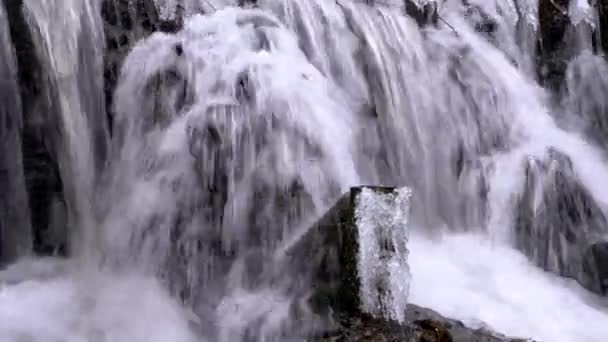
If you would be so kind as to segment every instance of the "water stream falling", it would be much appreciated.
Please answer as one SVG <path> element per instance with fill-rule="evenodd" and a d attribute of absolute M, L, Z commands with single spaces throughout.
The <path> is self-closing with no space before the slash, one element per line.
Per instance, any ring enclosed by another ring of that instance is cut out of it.
<path fill-rule="evenodd" d="M 0 4 L 0 159 L 0 257 L 14 262 L 0 271 L 0 341 L 298 341 L 327 324 L 312 313 L 303 299 L 312 284 L 296 282 L 296 272 L 277 267 L 278 252 L 320 217 L 351 185 L 372 184 L 409 188 L 403 216 L 391 216 L 372 193 L 364 196 L 359 213 L 360 233 L 390 225 L 397 251 L 384 271 L 372 264 L 382 257 L 366 239 L 359 269 L 363 272 L 390 272 L 391 298 L 381 299 L 393 318 L 400 319 L 407 302 L 425 306 L 474 327 L 485 326 L 504 334 L 548 341 L 608 341 L 608 301 L 560 275 L 576 278 L 584 274 L 583 253 L 592 243 L 608 242 L 608 169 L 605 134 L 607 101 L 606 59 L 594 53 L 591 34 L 580 24 L 568 38 L 569 60 L 558 102 L 542 85 L 536 72 L 539 17 L 537 0 L 414 1 L 418 6 L 429 5 L 438 7 L 437 24 L 405 15 L 404 1 L 306 0 L 223 1 L 218 0 L 154 1 L 165 21 L 184 17 L 184 26 L 175 33 L 157 32 L 133 45 L 123 63 L 113 95 L 111 129 L 105 117 L 102 1 L 7 0 Z M 24 132 L 42 121 L 46 145 L 59 168 L 66 216 L 61 228 L 68 232 L 69 257 L 33 258 L 29 242 L 32 231 L 27 203 L 19 134 L 24 116 Z M 37 98 L 18 88 L 17 60 L 24 56 L 7 29 L 16 22 L 5 13 L 21 13 L 34 48 L 32 64 L 40 65 Z M 570 1 L 571 22 L 597 27 L 597 13 L 584 1 Z"/>

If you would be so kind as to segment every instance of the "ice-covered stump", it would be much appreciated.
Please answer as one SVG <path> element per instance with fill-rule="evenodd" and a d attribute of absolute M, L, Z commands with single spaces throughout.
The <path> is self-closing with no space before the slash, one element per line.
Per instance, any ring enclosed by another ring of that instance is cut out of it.
<path fill-rule="evenodd" d="M 366 312 L 376 316 L 399 321 L 403 319 L 409 288 L 410 275 L 407 263 L 407 246 L 410 190 L 406 188 L 368 187 L 354 187 L 346 194 L 295 244 L 287 251 L 290 267 L 298 270 L 299 284 L 310 283 L 313 289 L 312 302 L 316 310 L 324 311 L 329 308 L 341 312 Z"/>
<path fill-rule="evenodd" d="M 407 260 L 407 251 L 409 204 L 411 192 L 408 188 L 397 189 L 390 193 L 380 193 L 368 188 L 363 188 L 356 198 L 355 221 L 359 238 L 358 265 L 359 274 L 361 303 L 363 310 L 377 316 L 385 317 L 402 321 L 408 297 L 410 276 Z"/>

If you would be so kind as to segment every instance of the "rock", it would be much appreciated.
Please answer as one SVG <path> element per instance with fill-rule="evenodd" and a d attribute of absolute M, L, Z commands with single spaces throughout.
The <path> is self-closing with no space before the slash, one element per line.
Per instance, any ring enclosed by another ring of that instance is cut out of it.
<path fill-rule="evenodd" d="M 526 166 L 526 180 L 524 192 L 519 200 L 515 227 L 517 247 L 543 268 L 561 275 L 575 278 L 583 285 L 598 293 L 598 288 L 590 287 L 588 270 L 583 265 L 584 254 L 592 244 L 603 241 L 608 231 L 608 221 L 589 192 L 578 179 L 573 169 L 571 160 L 567 156 L 556 150 L 550 149 L 544 159 L 528 159 Z"/>
<path fill-rule="evenodd" d="M 23 117 L 15 56 L 9 30 L 8 17 L 3 4 L 0 2 L 0 194 L 0 265 L 31 253 L 31 227 L 23 164 L 23 159 L 21 139 L 21 132 L 23 128 Z"/>
<path fill-rule="evenodd" d="M 437 4 L 433 1 L 426 2 L 422 5 L 418 5 L 415 0 L 405 0 L 405 10 L 406 14 L 413 18 L 421 28 L 428 25 L 436 25 L 438 21 L 439 17 L 438 18 Z"/>
<path fill-rule="evenodd" d="M 406 321 L 401 324 L 391 321 L 375 318 L 365 314 L 336 315 L 337 326 L 332 332 L 328 332 L 325 336 L 309 339 L 309 341 L 319 342 L 374 341 L 425 342 L 532 342 L 528 340 L 511 338 L 483 329 L 475 329 L 467 328 L 462 322 L 443 317 L 436 312 L 409 303 L 406 313 Z"/>
<path fill-rule="evenodd" d="M 16 55 L 19 94 L 23 113 L 23 120 L 20 139 L 23 153 L 23 170 L 27 191 L 29 208 L 33 234 L 33 251 L 39 254 L 46 255 L 51 251 L 64 251 L 68 236 L 64 236 L 61 243 L 51 245 L 44 241 L 43 236 L 48 233 L 49 213 L 51 206 L 51 199 L 55 196 L 62 196 L 63 188 L 59 174 L 59 169 L 54 155 L 50 148 L 51 144 L 49 132 L 54 127 L 46 118 L 47 110 L 51 107 L 48 102 L 50 97 L 49 90 L 45 88 L 45 77 L 42 64 L 36 53 L 34 41 L 22 12 L 23 0 L 4 0 L 9 21 L 9 29 Z"/>
<path fill-rule="evenodd" d="M 538 49 L 539 61 L 539 78 L 544 85 L 554 90 L 559 89 L 561 83 L 563 79 L 567 64 L 565 55 L 564 38 L 567 31 L 571 24 L 568 12 L 569 8 L 569 0 L 539 0 L 538 4 L 540 28 Z"/>
<path fill-rule="evenodd" d="M 439 322 L 434 320 L 428 319 L 418 320 L 413 323 L 416 325 L 416 332 L 418 336 L 419 340 L 424 341 L 451 342 L 454 340 L 446 327 Z"/>
<path fill-rule="evenodd" d="M 583 258 L 583 267 L 585 278 L 584 280 L 586 287 L 597 293 L 608 295 L 608 242 L 600 242 L 592 245 L 585 251 Z"/>
<path fill-rule="evenodd" d="M 174 33 L 178 31 L 183 24 L 180 17 L 174 20 L 163 20 L 159 15 L 158 10 L 153 0 L 102 0 L 102 13 L 104 33 L 106 40 L 106 50 L 104 56 L 104 81 L 106 109 L 111 128 L 113 116 L 112 112 L 113 94 L 116 87 L 122 63 L 128 53 L 136 42 L 157 31 Z"/>
<path fill-rule="evenodd" d="M 460 321 L 444 317 L 435 311 L 412 304 L 408 304 L 404 326 L 414 326 L 416 333 L 416 337 L 415 341 L 447 341 L 466 341 L 489 342 L 510 341 L 515 342 L 516 339 L 507 337 L 484 328 L 475 329 L 467 327 Z"/>
<path fill-rule="evenodd" d="M 608 55 L 608 0 L 597 0 L 598 12 L 599 20 L 600 42 L 602 47 L 605 55 Z"/>
<path fill-rule="evenodd" d="M 468 0 L 461 0 L 466 9 L 465 15 L 474 25 L 474 27 L 478 32 L 486 34 L 491 34 L 495 32 L 498 24 L 494 18 L 484 10 L 484 8 L 478 4 L 472 3 Z"/>
<path fill-rule="evenodd" d="M 569 112 L 578 114 L 583 120 L 586 136 L 598 145 L 608 151 L 608 99 L 605 95 L 608 91 L 608 62 L 602 57 L 595 55 L 588 51 L 585 51 L 571 61 L 566 74 L 566 84 L 567 91 L 563 97 L 564 106 Z"/>

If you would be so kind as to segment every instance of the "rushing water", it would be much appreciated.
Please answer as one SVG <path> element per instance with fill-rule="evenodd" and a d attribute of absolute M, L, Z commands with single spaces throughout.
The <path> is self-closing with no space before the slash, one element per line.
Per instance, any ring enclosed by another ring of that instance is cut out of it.
<path fill-rule="evenodd" d="M 314 222 L 351 186 L 361 184 L 408 186 L 407 203 L 398 203 L 403 215 L 390 215 L 373 194 L 364 195 L 358 217 L 360 236 L 374 238 L 373 230 L 389 227 L 398 253 L 389 258 L 387 269 L 378 269 L 379 252 L 371 241 L 363 240 L 359 268 L 368 280 L 383 272 L 390 273 L 391 298 L 380 299 L 391 317 L 399 319 L 407 301 L 429 307 L 473 326 L 486 325 L 502 333 L 551 341 L 605 341 L 608 337 L 608 306 L 605 300 L 585 292 L 578 285 L 541 270 L 535 263 L 574 277 L 579 244 L 568 245 L 558 231 L 555 245 L 535 235 L 522 243 L 518 229 L 521 198 L 531 199 L 533 227 L 554 231 L 563 219 L 559 212 L 546 212 L 562 189 L 550 181 L 565 174 L 602 218 L 608 211 L 608 166 L 604 158 L 602 135 L 594 130 L 593 113 L 608 108 L 600 90 L 608 87 L 605 77 L 592 78 L 608 68 L 604 60 L 590 52 L 590 36 L 578 28 L 562 101 L 555 103 L 535 79 L 536 41 L 539 30 L 537 1 L 529 0 L 458 1 L 429 1 L 439 7 L 439 24 L 425 27 L 403 13 L 402 1 L 261 0 L 238 9 L 232 1 L 157 1 L 162 18 L 187 17 L 178 33 L 157 33 L 137 43 L 124 61 L 113 99 L 112 137 L 105 124 L 101 21 L 99 1 L 23 1 L 23 12 L 43 71 L 43 101 L 29 112 L 18 106 L 2 108 L 7 118 L 40 115 L 49 128 L 50 145 L 63 181 L 71 259 L 32 259 L 28 254 L 29 219 L 25 213 L 7 220 L 0 216 L 0 239 L 25 245 L 10 252 L 24 258 L 0 272 L 0 339 L 8 341 L 180 341 L 297 340 L 323 325 L 301 299 L 312 284 L 294 282 L 295 272 L 276 268 L 277 251 Z M 2 105 L 13 104 L 16 95 L 14 54 L 9 36 L 0 31 L 0 75 L 11 76 L 0 84 Z M 18 155 L 0 159 L 0 167 L 6 168 L 11 202 L 0 201 L 10 214 L 25 192 Z M 596 16 L 584 1 L 571 2 L 572 22 L 596 25 Z M 606 242 L 608 226 L 583 222 L 577 236 Z M 1 122 L 2 151 L 19 151 L 15 127 Z M 570 159 L 565 165 L 547 161 L 556 151 Z M 366 310 L 379 305 L 362 293 Z M 7 26 L 7 18 L 0 4 L 0 30 Z M 578 206 L 572 216 L 581 217 L 586 209 Z M 542 180 L 531 189 L 531 178 Z"/>

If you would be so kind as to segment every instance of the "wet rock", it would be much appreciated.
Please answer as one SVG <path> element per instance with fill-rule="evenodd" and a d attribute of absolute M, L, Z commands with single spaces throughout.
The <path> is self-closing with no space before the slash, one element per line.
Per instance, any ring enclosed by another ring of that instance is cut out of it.
<path fill-rule="evenodd" d="M 548 52 L 556 51 L 561 45 L 567 29 L 570 24 L 570 20 L 568 15 L 569 7 L 569 0 L 539 0 L 539 15 L 541 35 L 541 40 L 542 48 Z"/>
<path fill-rule="evenodd" d="M 478 32 L 487 34 L 491 34 L 495 32 L 497 28 L 497 24 L 496 19 L 486 12 L 482 7 L 467 0 L 461 0 L 466 9 L 465 14 L 468 20 L 472 21 L 475 28 Z"/>
<path fill-rule="evenodd" d="M 599 19 L 600 43 L 605 55 L 608 55 L 608 0 L 598 0 L 597 3 Z"/>
<path fill-rule="evenodd" d="M 511 338 L 485 328 L 470 328 L 460 321 L 444 317 L 435 311 L 412 304 L 408 304 L 404 325 L 414 327 L 415 331 L 415 338 L 411 341 L 418 341 L 422 342 L 427 341 L 439 342 L 446 341 L 458 341 L 493 342 L 507 341 L 514 342 L 519 340 Z"/>
<path fill-rule="evenodd" d="M 422 341 L 453 342 L 453 339 L 446 327 L 439 322 L 434 320 L 428 319 L 418 320 L 413 323 L 416 325 L 416 331 L 419 339 Z"/>
<path fill-rule="evenodd" d="M 110 127 L 112 127 L 113 116 L 112 112 L 113 94 L 117 84 L 121 66 L 126 56 L 136 42 L 157 31 L 174 33 L 181 29 L 183 24 L 180 17 L 176 16 L 176 20 L 165 20 L 159 16 L 158 10 L 153 0 L 102 0 L 102 14 L 104 33 L 106 40 L 106 49 L 104 57 L 104 86 L 106 109 Z"/>
<path fill-rule="evenodd" d="M 524 192 L 519 200 L 515 227 L 517 236 L 517 247 L 543 268 L 561 275 L 575 278 L 583 285 L 596 292 L 600 292 L 596 289 L 589 284 L 589 270 L 583 266 L 584 255 L 592 244 L 602 242 L 608 232 L 608 221 L 587 189 L 578 179 L 569 158 L 557 150 L 551 149 L 543 159 L 530 158 L 526 165 L 526 179 Z"/>
<path fill-rule="evenodd" d="M 539 62 L 539 78 L 544 85 L 554 90 L 558 89 L 564 77 L 565 71 L 567 67 L 567 58 L 565 54 L 564 38 L 568 29 L 571 24 L 569 14 L 569 0 L 538 0 L 540 29 L 538 48 Z"/>
<path fill-rule="evenodd" d="M 321 337 L 310 339 L 310 341 L 320 342 L 373 341 L 426 342 L 521 342 L 530 340 L 511 338 L 483 329 L 474 329 L 466 327 L 462 322 L 443 317 L 435 311 L 410 304 L 406 313 L 406 321 L 402 324 L 372 317 L 366 314 L 336 315 L 337 325 L 334 330 Z"/>
<path fill-rule="evenodd" d="M 253 6 L 257 6 L 258 0 L 237 0 L 237 2 L 238 6 L 243 7 Z"/>
<path fill-rule="evenodd" d="M 53 109 L 49 102 L 52 97 L 45 85 L 45 74 L 42 63 L 37 55 L 32 35 L 24 17 L 22 8 L 23 0 L 4 0 L 9 21 L 9 30 L 13 41 L 17 65 L 18 87 L 22 105 L 23 119 L 21 134 L 21 140 L 23 155 L 23 169 L 27 191 L 33 235 L 33 251 L 39 254 L 48 255 L 50 250 L 57 251 L 63 251 L 68 236 L 63 236 L 58 243 L 47 243 L 42 237 L 49 232 L 49 212 L 51 208 L 52 198 L 56 196 L 63 197 L 63 188 L 59 175 L 58 163 L 50 147 L 52 145 L 50 134 L 55 127 L 47 118 L 48 112 Z"/>
<path fill-rule="evenodd" d="M 437 5 L 434 1 L 430 1 L 422 5 L 418 5 L 415 0 L 405 0 L 405 10 L 406 14 L 413 18 L 421 28 L 427 25 L 436 25 L 438 21 L 439 17 L 438 16 Z"/>
<path fill-rule="evenodd" d="M 586 286 L 593 291 L 604 295 L 608 295 L 608 242 L 601 242 L 591 245 L 584 254 L 583 259 L 584 282 Z"/>
<path fill-rule="evenodd" d="M 600 146 L 608 150 L 608 97 L 604 94 L 608 93 L 608 61 L 601 57 L 587 51 L 582 53 L 571 61 L 568 68 L 566 76 L 566 84 L 567 91 L 563 97 L 564 107 L 568 109 L 570 113 L 574 113 L 579 115 L 583 122 L 583 126 L 587 137 Z"/>

